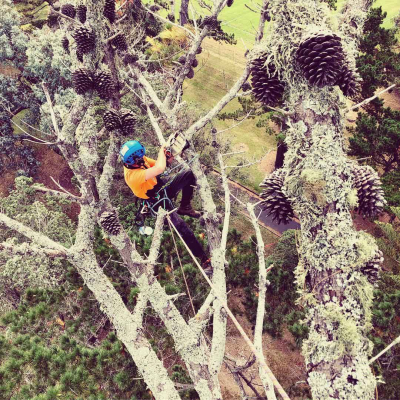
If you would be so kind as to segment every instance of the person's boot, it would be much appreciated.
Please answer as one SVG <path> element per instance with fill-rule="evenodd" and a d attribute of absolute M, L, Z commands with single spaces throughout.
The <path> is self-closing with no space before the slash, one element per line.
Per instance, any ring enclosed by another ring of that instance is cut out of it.
<path fill-rule="evenodd" d="M 190 203 L 186 205 L 180 205 L 180 206 L 177 211 L 178 214 L 181 215 L 185 215 L 189 216 L 193 218 L 199 218 L 201 215 L 201 213 L 193 209 Z"/>

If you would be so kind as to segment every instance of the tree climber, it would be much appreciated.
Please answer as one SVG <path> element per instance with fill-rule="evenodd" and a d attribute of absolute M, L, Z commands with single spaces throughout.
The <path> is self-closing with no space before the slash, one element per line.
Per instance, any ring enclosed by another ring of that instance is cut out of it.
<path fill-rule="evenodd" d="M 171 182 L 166 182 L 159 176 L 164 172 L 166 168 L 173 160 L 172 155 L 167 158 L 165 146 L 163 146 L 159 149 L 157 160 L 152 159 L 145 156 L 145 147 L 139 142 L 134 139 L 125 143 L 120 150 L 120 154 L 124 167 L 124 175 L 125 181 L 132 191 L 134 195 L 142 199 L 150 199 L 154 198 L 161 188 L 165 188 L 167 196 L 171 199 L 175 198 L 180 191 L 182 191 L 182 197 L 179 209 L 170 215 L 170 219 L 189 247 L 193 254 L 201 259 L 204 271 L 208 274 L 212 274 L 211 264 L 202 247 L 191 230 L 187 225 L 177 214 L 189 216 L 195 218 L 199 218 L 201 214 L 193 209 L 191 203 L 193 197 L 196 180 L 191 170 L 187 168 L 180 172 L 173 178 Z"/>

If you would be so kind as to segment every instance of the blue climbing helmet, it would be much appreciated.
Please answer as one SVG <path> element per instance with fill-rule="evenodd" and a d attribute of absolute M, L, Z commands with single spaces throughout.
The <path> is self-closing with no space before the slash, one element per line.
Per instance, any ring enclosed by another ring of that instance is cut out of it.
<path fill-rule="evenodd" d="M 119 153 L 124 164 L 126 164 L 130 166 L 133 165 L 137 164 L 137 161 L 142 159 L 145 154 L 145 148 L 140 142 L 135 140 L 131 140 L 131 141 L 126 142 L 122 147 Z"/>

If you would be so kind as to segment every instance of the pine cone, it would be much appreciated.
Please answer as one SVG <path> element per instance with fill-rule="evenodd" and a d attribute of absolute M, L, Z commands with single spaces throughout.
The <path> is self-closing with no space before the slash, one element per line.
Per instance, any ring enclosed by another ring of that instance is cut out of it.
<path fill-rule="evenodd" d="M 202 48 L 200 45 L 196 52 L 196 54 L 201 54 L 202 52 Z"/>
<path fill-rule="evenodd" d="M 121 121 L 122 129 L 125 135 L 130 135 L 134 129 L 137 121 L 134 113 L 131 111 L 127 109 L 122 109 L 121 111 L 121 115 L 120 119 Z"/>
<path fill-rule="evenodd" d="M 94 81 L 92 72 L 86 69 L 80 68 L 73 72 L 72 77 L 72 79 L 73 87 L 77 94 L 81 94 L 82 95 L 91 90 L 94 88 Z"/>
<path fill-rule="evenodd" d="M 285 195 L 282 191 L 283 181 L 284 177 L 283 170 L 280 169 L 275 171 L 264 179 L 264 180 L 259 186 L 267 188 L 261 193 L 261 197 L 265 200 L 260 204 L 264 205 L 263 209 L 276 220 L 279 224 L 283 222 L 285 224 L 289 223 L 294 216 L 294 214 L 290 203 Z"/>
<path fill-rule="evenodd" d="M 251 72 L 252 76 L 251 81 L 254 97 L 255 95 L 256 100 L 270 106 L 274 106 L 281 101 L 285 86 L 283 82 L 279 80 L 275 67 L 272 63 L 265 67 L 265 57 L 261 57 L 252 61 Z"/>
<path fill-rule="evenodd" d="M 82 26 L 77 28 L 76 28 L 72 35 L 74 38 L 76 42 L 77 46 L 77 51 L 81 52 L 83 54 L 89 53 L 95 49 L 95 42 L 96 40 L 94 32 L 87 28 L 87 27 Z"/>
<path fill-rule="evenodd" d="M 194 76 L 194 72 L 193 68 L 190 68 L 190 69 L 187 75 L 186 75 L 188 79 L 192 79 Z"/>
<path fill-rule="evenodd" d="M 69 54 L 70 54 L 69 45 L 69 41 L 67 37 L 65 36 L 64 36 L 61 41 L 62 46 L 66 53 Z"/>
<path fill-rule="evenodd" d="M 227 7 L 231 7 L 233 4 L 234 0 L 228 0 L 227 3 Z"/>
<path fill-rule="evenodd" d="M 67 16 L 71 18 L 75 18 L 76 12 L 75 7 L 71 4 L 63 4 L 61 8 L 61 12 L 62 14 Z"/>
<path fill-rule="evenodd" d="M 184 63 L 185 65 L 186 60 L 186 56 L 184 55 L 183 55 L 179 57 L 178 62 L 183 65 Z"/>
<path fill-rule="evenodd" d="M 119 114 L 115 111 L 111 110 L 107 110 L 103 115 L 103 119 L 105 126 L 108 131 L 112 131 L 116 129 L 120 129 L 121 128 L 121 124 Z"/>
<path fill-rule="evenodd" d="M 105 99 L 109 99 L 114 91 L 115 89 L 111 76 L 108 72 L 102 71 L 96 75 L 95 80 L 95 87 L 99 94 L 100 98 Z"/>
<path fill-rule="evenodd" d="M 198 60 L 197 59 L 193 59 L 192 63 L 192 67 L 195 68 L 198 66 Z"/>
<path fill-rule="evenodd" d="M 157 5 L 152 5 L 149 7 L 150 11 L 155 12 L 159 11 L 160 9 L 161 8 Z"/>
<path fill-rule="evenodd" d="M 105 3 L 103 14 L 110 22 L 111 23 L 113 23 L 114 22 L 116 18 L 115 7 L 115 0 L 106 0 Z"/>
<path fill-rule="evenodd" d="M 373 258 L 373 259 L 366 263 L 360 270 L 363 274 L 367 276 L 368 281 L 372 284 L 374 284 L 379 278 L 379 273 L 381 270 L 381 264 L 382 264 L 384 260 L 382 251 L 378 250 Z"/>
<path fill-rule="evenodd" d="M 328 85 L 334 85 L 337 80 L 344 58 L 341 42 L 341 38 L 334 34 L 319 33 L 308 38 L 300 44 L 296 54 L 297 61 L 305 77 L 311 85 L 315 85 L 321 88 Z"/>
<path fill-rule="evenodd" d="M 175 19 L 174 14 L 168 14 L 167 17 L 168 20 L 172 22 L 174 22 Z"/>
<path fill-rule="evenodd" d="M 77 6 L 77 12 L 76 12 L 78 20 L 83 24 L 86 22 L 87 7 L 85 5 L 81 4 Z"/>
<path fill-rule="evenodd" d="M 83 53 L 77 49 L 76 52 L 76 56 L 79 62 L 83 62 Z"/>
<path fill-rule="evenodd" d="M 123 56 L 123 61 L 125 65 L 132 64 L 136 63 L 138 60 L 139 59 L 137 55 L 136 54 L 132 54 L 128 53 L 129 54 L 125 54 L 124 58 Z"/>
<path fill-rule="evenodd" d="M 119 221 L 117 214 L 113 212 L 105 212 L 101 215 L 100 219 L 100 223 L 103 229 L 108 233 L 112 235 L 118 235 L 122 227 Z"/>
<path fill-rule="evenodd" d="M 357 72 L 351 69 L 347 65 L 343 65 L 339 72 L 338 78 L 336 83 L 340 88 L 346 97 L 352 97 L 358 92 L 359 88 L 359 83 L 361 78 Z"/>
<path fill-rule="evenodd" d="M 128 48 L 125 36 L 123 34 L 119 34 L 113 39 L 112 40 L 112 45 L 114 45 L 118 50 L 122 51 L 126 51 Z"/>
<path fill-rule="evenodd" d="M 353 172 L 354 182 L 354 186 L 357 191 L 359 205 L 358 206 L 357 211 L 364 216 L 371 217 L 381 213 L 386 203 L 381 186 L 381 182 L 376 172 L 371 167 L 365 166 L 366 167 L 355 166 Z"/>

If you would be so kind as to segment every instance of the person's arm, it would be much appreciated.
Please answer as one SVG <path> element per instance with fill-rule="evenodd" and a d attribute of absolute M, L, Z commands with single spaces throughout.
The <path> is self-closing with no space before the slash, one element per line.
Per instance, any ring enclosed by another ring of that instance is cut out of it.
<path fill-rule="evenodd" d="M 156 161 L 154 166 L 150 168 L 145 171 L 145 177 L 146 181 L 150 179 L 159 175 L 165 171 L 166 167 L 166 161 L 165 150 L 164 146 L 162 146 L 159 151 L 157 160 Z"/>

